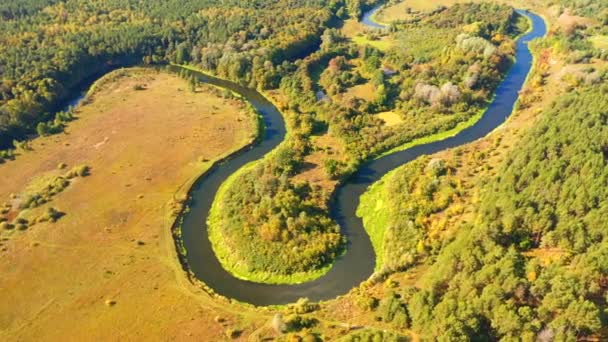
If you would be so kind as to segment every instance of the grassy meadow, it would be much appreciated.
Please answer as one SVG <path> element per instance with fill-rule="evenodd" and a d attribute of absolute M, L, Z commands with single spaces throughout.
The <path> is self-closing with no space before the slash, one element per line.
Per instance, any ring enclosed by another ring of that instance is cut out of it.
<path fill-rule="evenodd" d="M 200 305 L 211 300 L 199 293 L 193 301 L 192 285 L 187 283 L 176 255 L 170 229 L 176 209 L 180 206 L 191 183 L 217 160 L 250 142 L 256 135 L 256 119 L 242 100 L 223 98 L 215 88 L 202 86 L 192 92 L 185 81 L 172 74 L 137 68 L 116 71 L 104 78 L 86 103 L 75 109 L 75 120 L 68 124 L 64 133 L 37 138 L 31 141 L 29 150 L 18 150 L 15 160 L 0 165 L 0 198 L 10 204 L 8 212 L 2 215 L 16 222 L 22 218 L 30 223 L 26 229 L 1 230 L 0 271 L 3 275 L 0 310 L 0 327 L 5 338 L 38 339 L 103 339 L 125 335 L 129 331 L 137 330 L 148 335 L 182 337 L 186 329 L 193 336 L 215 339 L 224 338 L 224 327 L 213 320 L 217 315 L 234 322 L 232 314 L 212 304 Z M 45 202 L 25 207 L 19 204 L 36 194 L 42 194 Z M 52 220 L 36 220 L 49 212 L 52 207 L 63 214 Z M 200 312 L 195 320 L 183 320 L 193 312 Z M 78 329 L 73 329 L 74 313 L 78 313 Z M 81 165 L 88 166 L 88 173 L 79 175 Z M 69 180 L 65 187 L 48 186 Z M 238 322 L 248 316 L 240 312 Z"/>

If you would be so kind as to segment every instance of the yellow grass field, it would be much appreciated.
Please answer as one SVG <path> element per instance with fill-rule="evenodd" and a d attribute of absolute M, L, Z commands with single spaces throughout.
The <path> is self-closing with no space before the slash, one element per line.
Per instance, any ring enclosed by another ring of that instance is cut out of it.
<path fill-rule="evenodd" d="M 378 117 L 384 121 L 386 126 L 394 126 L 399 124 L 403 122 L 404 121 L 402 117 L 399 114 L 392 111 L 386 111 L 388 112 L 383 112 L 376 114 Z"/>
<path fill-rule="evenodd" d="M 124 78 L 104 84 L 90 102 L 77 110 L 77 119 L 69 124 L 65 133 L 32 140 L 33 151 L 20 152 L 16 160 L 0 165 L 0 203 L 19 199 L 19 194 L 45 176 L 57 174 L 59 163 L 66 163 L 68 171 L 72 166 L 85 164 L 91 167 L 90 175 L 78 178 L 48 203 L 33 211 L 40 211 L 51 205 L 66 214 L 55 223 L 38 223 L 23 231 L 14 229 L 0 232 L 0 341 L 28 340 L 84 341 L 103 340 L 145 340 L 149 337 L 173 340 L 193 339 L 215 341 L 223 339 L 227 324 L 247 330 L 250 318 L 257 322 L 262 319 L 259 312 L 252 316 L 245 310 L 214 300 L 188 282 L 178 262 L 170 229 L 172 223 L 170 205 L 173 199 L 184 195 L 190 183 L 217 159 L 247 144 L 255 136 L 256 120 L 240 100 L 220 98 L 212 89 L 200 89 L 195 93 L 190 92 L 186 81 L 166 73 L 137 69 Z M 144 85 L 145 90 L 134 90 L 136 84 Z"/>
<path fill-rule="evenodd" d="M 340 99 L 343 103 L 347 103 L 349 100 L 357 98 L 362 99 L 368 101 L 373 101 L 375 97 L 375 87 L 371 82 L 367 82 L 362 84 L 356 85 L 350 88 L 348 88 L 344 94 L 340 94 Z"/>
<path fill-rule="evenodd" d="M 356 36 L 352 38 L 352 41 L 359 45 L 369 45 L 381 51 L 385 51 L 389 49 L 393 44 L 394 43 L 391 39 L 384 37 L 380 39 L 376 40 L 368 39 L 367 37 L 363 36 Z"/>
<path fill-rule="evenodd" d="M 363 24 L 357 21 L 350 19 L 352 20 L 346 20 L 344 25 L 341 30 L 342 34 L 351 39 L 355 43 L 362 46 L 369 45 L 378 49 L 382 51 L 386 51 L 395 44 L 393 39 L 387 36 L 379 37 L 379 39 L 373 40 L 366 37 L 366 33 L 368 30 Z M 369 31 L 374 32 L 374 29 Z"/>
<path fill-rule="evenodd" d="M 412 14 L 408 14 L 407 10 L 410 9 L 412 13 L 419 12 L 426 12 L 431 11 L 440 6 L 449 6 L 461 2 L 468 2 L 463 0 L 404 0 L 396 4 L 385 7 L 377 13 L 374 19 L 382 23 L 389 23 L 398 20 L 403 20 L 411 18 Z"/>
<path fill-rule="evenodd" d="M 600 49 L 608 50 L 608 35 L 595 35 L 597 36 L 590 37 L 589 40 L 591 41 L 595 48 Z"/>

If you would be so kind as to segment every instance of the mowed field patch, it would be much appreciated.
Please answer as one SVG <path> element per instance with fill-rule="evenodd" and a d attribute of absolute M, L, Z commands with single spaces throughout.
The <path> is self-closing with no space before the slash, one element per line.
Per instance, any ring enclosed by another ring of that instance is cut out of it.
<path fill-rule="evenodd" d="M 464 0 L 404 0 L 393 5 L 390 5 L 380 10 L 375 16 L 378 22 L 385 23 L 390 23 L 399 20 L 404 20 L 412 18 L 414 13 L 429 12 L 440 6 L 450 6 L 459 3 L 468 2 Z M 471 3 L 475 1 L 467 1 Z"/>
<path fill-rule="evenodd" d="M 345 21 L 344 26 L 340 29 L 343 35 L 355 43 L 362 46 L 368 45 L 383 51 L 390 49 L 395 42 L 388 36 L 380 34 L 381 32 L 375 29 L 370 29 L 360 22 L 351 19 Z"/>
<path fill-rule="evenodd" d="M 248 318 L 246 310 L 235 310 L 239 317 L 230 313 L 230 304 L 219 309 L 209 297 L 188 282 L 178 262 L 170 229 L 172 222 L 172 203 L 185 195 L 191 183 L 216 160 L 246 145 L 256 136 L 257 119 L 241 99 L 220 97 L 221 92 L 209 86 L 199 87 L 195 93 L 189 90 L 188 83 L 174 75 L 149 69 L 132 69 L 101 83 L 89 102 L 76 110 L 77 119 L 67 126 L 65 133 L 34 139 L 31 143 L 32 151 L 19 152 L 16 160 L 0 165 L 0 202 L 15 201 L 41 179 L 69 171 L 73 166 L 86 165 L 91 168 L 88 176 L 74 178 L 69 185 L 45 204 L 22 214 L 26 216 L 51 206 L 66 214 L 57 221 L 37 223 L 26 230 L 3 230 L 0 234 L 0 331 L 5 340 L 72 340 L 139 339 L 162 336 L 167 339 L 184 338 L 219 340 L 223 338 L 224 327 L 213 318 L 219 316 L 234 326 Z"/>
<path fill-rule="evenodd" d="M 608 50 L 608 35 L 596 35 L 589 38 L 595 48 L 599 49 Z"/>
<path fill-rule="evenodd" d="M 356 85 L 347 89 L 343 94 L 338 95 L 341 102 L 345 104 L 354 99 L 361 99 L 370 102 L 374 100 L 376 91 L 375 87 L 370 81 L 365 83 Z"/>
<path fill-rule="evenodd" d="M 397 113 L 393 111 L 387 111 L 385 112 L 381 112 L 377 114 L 376 114 L 379 118 L 385 122 L 386 126 L 394 126 L 400 124 L 404 121 L 402 117 Z"/>

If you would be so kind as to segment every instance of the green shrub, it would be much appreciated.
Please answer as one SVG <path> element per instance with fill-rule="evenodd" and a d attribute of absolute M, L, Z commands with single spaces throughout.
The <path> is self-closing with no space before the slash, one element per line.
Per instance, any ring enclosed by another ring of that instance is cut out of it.
<path fill-rule="evenodd" d="M 378 307 L 379 301 L 377 298 L 365 294 L 361 294 L 355 297 L 355 304 L 362 309 L 368 311 L 372 311 L 376 309 Z"/>
<path fill-rule="evenodd" d="M 288 331 L 301 331 L 299 330 L 310 328 L 314 326 L 318 323 L 318 320 L 314 318 L 297 315 L 292 315 L 287 317 L 286 321 L 285 321 Z"/>
<path fill-rule="evenodd" d="M 72 168 L 65 176 L 66 178 L 70 179 L 78 177 L 85 177 L 89 175 L 90 173 L 90 167 L 86 165 L 80 165 Z"/>
<path fill-rule="evenodd" d="M 404 303 L 402 303 L 398 295 L 393 292 L 389 292 L 386 297 L 382 300 L 380 305 L 379 312 L 380 316 L 384 322 L 389 323 L 393 323 L 396 327 L 401 328 L 409 328 L 409 319 L 406 307 Z"/>
<path fill-rule="evenodd" d="M 65 214 L 52 207 L 50 207 L 46 209 L 46 210 L 43 214 L 36 218 L 36 222 L 55 222 L 60 218 L 65 215 Z"/>
<path fill-rule="evenodd" d="M 308 298 L 300 298 L 297 302 L 291 305 L 290 306 L 293 312 L 297 313 L 298 314 L 303 314 L 312 312 L 318 309 L 319 305 L 316 303 L 311 303 Z"/>

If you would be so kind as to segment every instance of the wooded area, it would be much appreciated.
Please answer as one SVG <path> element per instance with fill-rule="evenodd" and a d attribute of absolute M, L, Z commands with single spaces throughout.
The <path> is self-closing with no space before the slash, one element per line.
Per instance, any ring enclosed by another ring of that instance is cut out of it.
<path fill-rule="evenodd" d="M 19 1 L 3 2 L 1 6 L 0 39 L 0 149 L 11 147 L 13 140 L 21 140 L 34 131 L 38 122 L 52 120 L 52 113 L 82 84 L 115 66 L 129 64 L 192 63 L 249 86 L 269 87 L 277 84 L 282 62 L 306 55 L 314 47 L 323 29 L 332 18 L 335 9 L 323 1 L 283 1 L 268 3 L 261 1 L 144 1 L 113 0 L 107 1 L 31 1 L 26 3 Z M 343 6 L 339 1 L 332 6 Z"/>
<path fill-rule="evenodd" d="M 423 289 L 402 288 L 400 297 L 405 299 L 413 328 L 435 338 L 495 340 L 517 338 L 533 339 L 537 335 L 568 341 L 598 331 L 606 318 L 608 263 L 608 249 L 605 217 L 608 213 L 607 194 L 608 174 L 608 86 L 581 87 L 555 103 L 543 113 L 540 121 L 513 149 L 497 171 L 497 176 L 482 184 L 474 221 L 455 228 L 456 236 L 447 241 L 428 236 L 435 230 L 428 219 L 433 213 L 443 211 L 460 193 L 458 178 L 453 176 L 450 165 L 439 159 L 422 158 L 399 169 L 370 193 L 376 200 L 390 198 L 385 203 L 388 221 L 378 223 L 387 228 L 382 237 L 383 269 L 386 273 L 402 270 L 420 262 L 432 263 L 422 281 Z M 532 255 L 541 255 L 551 250 L 559 256 L 548 263 Z"/>

